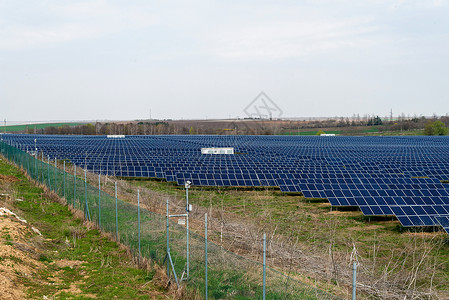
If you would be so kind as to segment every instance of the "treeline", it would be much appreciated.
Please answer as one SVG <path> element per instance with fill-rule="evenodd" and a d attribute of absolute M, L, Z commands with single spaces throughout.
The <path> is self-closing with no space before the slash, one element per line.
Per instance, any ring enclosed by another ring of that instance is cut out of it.
<path fill-rule="evenodd" d="M 180 126 L 163 121 L 158 121 L 156 122 L 146 122 L 112 123 L 100 123 L 98 122 L 94 124 L 89 123 L 84 125 L 70 126 L 66 125 L 58 127 L 52 126 L 40 129 L 36 129 L 30 126 L 27 130 L 27 133 L 36 134 L 85 135 L 150 135 L 173 134 L 187 134 L 191 133 L 191 129 L 186 126 Z"/>
<path fill-rule="evenodd" d="M 439 117 L 435 116 L 428 118 L 423 116 L 419 117 L 416 116 L 412 117 L 400 116 L 396 118 L 381 118 L 378 116 L 364 116 L 366 117 L 353 116 L 352 118 L 344 117 L 321 120 L 313 120 L 296 124 L 293 121 L 291 125 L 284 128 L 292 130 L 297 129 L 310 129 L 333 128 L 337 128 L 344 132 L 350 134 L 359 127 L 375 127 L 378 132 L 395 131 L 421 130 L 425 129 L 426 125 L 432 124 L 437 121 L 441 123 L 445 127 L 449 127 L 449 116 L 443 116 Z M 432 131 L 428 130 L 426 133 Z"/>
<path fill-rule="evenodd" d="M 33 128 L 31 124 L 25 133 L 44 134 L 81 135 L 151 135 L 174 134 L 223 134 L 231 135 L 235 134 L 244 135 L 267 135 L 286 134 L 293 132 L 334 128 L 347 135 L 362 134 L 365 128 L 379 132 L 418 130 L 425 130 L 425 134 L 432 135 L 445 134 L 445 130 L 449 125 L 449 116 L 427 118 L 423 117 L 408 117 L 402 116 L 395 119 L 391 118 L 381 118 L 377 116 L 366 116 L 362 118 L 355 116 L 349 118 L 340 117 L 317 120 L 249 120 L 234 120 L 215 122 L 189 121 L 142 121 L 113 123 L 105 122 L 100 122 L 74 126 L 65 125 L 58 127 L 52 126 L 40 129 Z"/>

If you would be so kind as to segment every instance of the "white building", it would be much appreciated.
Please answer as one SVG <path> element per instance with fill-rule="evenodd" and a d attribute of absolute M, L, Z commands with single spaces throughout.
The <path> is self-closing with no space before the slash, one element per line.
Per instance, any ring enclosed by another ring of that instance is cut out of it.
<path fill-rule="evenodd" d="M 232 147 L 221 147 L 219 148 L 201 148 L 201 153 L 204 154 L 234 154 L 234 148 Z"/>

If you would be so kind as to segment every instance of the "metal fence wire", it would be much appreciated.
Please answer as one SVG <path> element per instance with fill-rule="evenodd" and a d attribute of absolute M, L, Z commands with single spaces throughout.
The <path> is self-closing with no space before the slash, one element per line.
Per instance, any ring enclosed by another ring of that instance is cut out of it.
<path fill-rule="evenodd" d="M 22 151 L 12 145 L 0 142 L 1 153 L 8 159 L 24 169 L 32 179 L 46 186 L 65 200 L 66 204 L 83 212 L 85 218 L 99 225 L 102 231 L 112 234 L 122 243 L 129 246 L 136 258 L 144 257 L 155 261 L 160 264 L 167 264 L 167 244 L 170 248 L 170 257 L 173 264 L 173 269 L 169 264 L 169 271 L 173 282 L 174 269 L 180 285 L 185 285 L 186 291 L 190 295 L 206 299 L 206 284 L 207 286 L 207 297 L 211 299 L 341 299 L 331 294 L 286 275 L 270 267 L 266 267 L 266 287 L 263 286 L 263 264 L 235 254 L 208 240 L 206 246 L 204 233 L 189 232 L 189 277 L 185 274 L 187 258 L 186 240 L 187 236 L 185 227 L 169 219 L 169 243 L 167 243 L 166 217 L 122 200 L 101 190 L 101 188 L 90 185 L 85 179 L 85 172 L 79 168 L 74 168 L 74 175 L 66 171 L 66 162 L 61 160 L 57 166 L 55 158 L 50 159 L 42 154 Z M 206 248 L 207 250 L 207 272 L 206 269 Z"/>

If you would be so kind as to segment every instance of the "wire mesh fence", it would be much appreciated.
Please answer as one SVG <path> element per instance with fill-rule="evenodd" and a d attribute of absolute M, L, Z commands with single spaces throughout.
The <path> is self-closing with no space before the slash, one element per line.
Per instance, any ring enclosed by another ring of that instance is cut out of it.
<path fill-rule="evenodd" d="M 184 285 L 187 293 L 193 296 L 206 298 L 206 286 L 208 299 L 273 299 L 339 299 L 338 297 L 282 273 L 270 267 L 266 268 L 266 285 L 263 284 L 263 264 L 259 261 L 254 261 L 235 254 L 210 241 L 206 242 L 204 232 L 197 233 L 189 231 L 189 246 L 187 250 L 187 231 L 185 226 L 177 224 L 174 220 L 169 220 L 167 233 L 167 216 L 156 213 L 117 198 L 117 188 L 114 196 L 102 191 L 100 179 L 96 187 L 87 182 L 85 171 L 62 161 L 57 161 L 36 152 L 29 153 L 0 141 L 0 149 L 3 156 L 26 170 L 29 176 L 63 198 L 66 204 L 83 212 L 85 218 L 97 224 L 105 232 L 112 234 L 122 243 L 129 246 L 136 258 L 145 257 L 158 263 L 167 265 L 167 271 L 173 279 L 176 273 L 178 285 Z M 166 256 L 169 247 L 170 258 Z M 190 260 L 187 269 L 187 256 Z"/>

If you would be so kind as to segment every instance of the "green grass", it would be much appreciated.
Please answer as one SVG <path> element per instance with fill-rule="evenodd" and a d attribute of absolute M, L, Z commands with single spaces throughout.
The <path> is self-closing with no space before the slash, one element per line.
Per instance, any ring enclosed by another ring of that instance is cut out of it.
<path fill-rule="evenodd" d="M 424 135 L 424 130 L 406 130 L 402 131 L 398 130 L 397 131 L 393 131 L 375 132 L 368 132 L 367 136 L 368 135 L 377 136 L 420 136 Z"/>
<path fill-rule="evenodd" d="M 32 130 L 37 129 L 37 130 L 46 128 L 51 127 L 73 126 L 85 125 L 84 124 L 86 123 L 40 123 L 38 124 L 34 124 L 16 125 L 12 125 L 6 126 L 6 132 L 10 132 L 27 131 L 28 129 Z M 1 132 L 4 132 L 5 128 L 4 126 L 1 126 L 0 129 Z"/>
<path fill-rule="evenodd" d="M 393 217 L 367 217 L 355 208 L 341 208 L 332 210 L 328 202 L 318 199 L 307 199 L 298 194 L 294 195 L 285 194 L 275 188 L 268 188 L 264 190 L 250 190 L 235 188 L 211 188 L 191 187 L 189 194 L 189 202 L 194 205 L 219 210 L 223 209 L 226 213 L 235 215 L 249 223 L 257 225 L 262 232 L 272 232 L 298 241 L 299 248 L 311 253 L 320 253 L 326 258 L 330 243 L 333 239 L 332 250 L 339 255 L 348 255 L 355 245 L 364 264 L 370 268 L 374 278 L 382 276 L 384 269 L 394 261 L 400 262 L 403 267 L 391 270 L 390 278 L 401 278 L 404 282 L 397 284 L 406 291 L 407 283 L 406 278 L 411 275 L 415 267 L 415 259 L 422 258 L 423 262 L 417 276 L 417 280 L 423 291 L 429 288 L 432 280 L 433 288 L 447 296 L 449 287 L 449 263 L 446 258 L 449 254 L 449 240 L 446 233 L 442 232 L 439 227 L 425 228 L 405 228 Z M 184 189 L 171 183 L 148 180 L 131 180 L 132 184 L 138 187 L 144 187 L 164 193 L 183 197 Z M 215 232 L 211 234 L 211 240 L 219 240 L 219 232 Z M 233 242 L 227 239 L 224 243 Z M 431 266 L 438 266 L 434 270 Z M 369 297 L 366 293 L 363 297 Z"/>
<path fill-rule="evenodd" d="M 0 174 L 13 175 L 19 179 L 10 188 L 15 192 L 16 197 L 25 200 L 20 202 L 14 202 L 15 210 L 20 211 L 20 215 L 42 232 L 44 238 L 42 248 L 42 254 L 37 259 L 46 266 L 40 269 L 32 276 L 19 276 L 21 282 L 27 289 L 27 297 L 35 299 L 58 294 L 58 298 L 84 299 L 86 295 L 94 295 L 100 299 L 148 299 L 152 291 L 162 290 L 150 282 L 154 276 L 154 272 L 150 272 L 137 268 L 131 263 L 124 250 L 119 248 L 118 244 L 109 240 L 101 235 L 98 230 L 86 228 L 81 220 L 74 217 L 67 207 L 46 197 L 44 191 L 27 180 L 21 172 L 2 160 L 0 164 Z M 56 262 L 65 260 L 74 261 L 81 261 L 80 265 L 73 267 L 60 267 Z M 1 236 L 7 240 L 11 239 L 8 232 L 3 231 Z M 75 286 L 80 289 L 80 293 L 74 293 L 69 290 Z M 158 291 L 155 297 L 163 299 L 162 293 Z M 42 284 L 42 282 L 55 282 L 58 284 Z M 15 258 L 14 262 L 20 262 Z"/>

